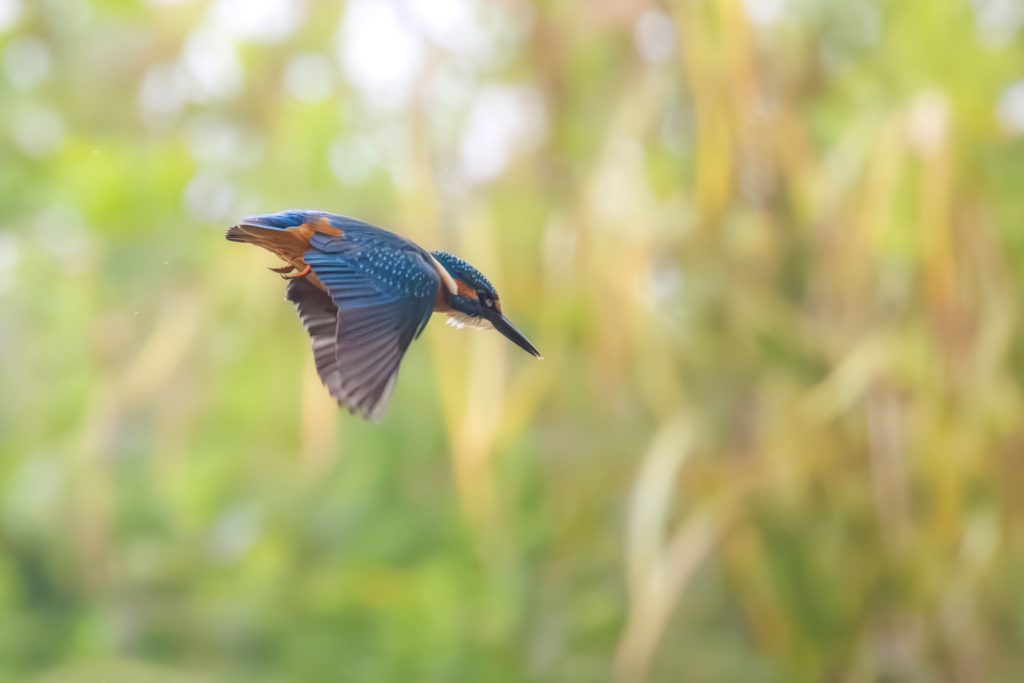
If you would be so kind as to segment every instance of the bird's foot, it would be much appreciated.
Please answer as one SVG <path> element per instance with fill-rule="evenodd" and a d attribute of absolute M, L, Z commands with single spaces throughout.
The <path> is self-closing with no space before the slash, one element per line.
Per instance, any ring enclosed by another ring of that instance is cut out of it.
<path fill-rule="evenodd" d="M 282 274 L 282 278 L 289 280 L 300 278 L 305 276 L 311 272 L 311 266 L 307 263 L 304 268 L 300 271 L 296 273 L 292 274 Z"/>
<path fill-rule="evenodd" d="M 269 267 L 269 270 L 279 274 L 284 279 L 289 280 L 303 277 L 311 272 L 311 267 L 308 263 L 301 271 L 295 273 L 291 272 L 296 269 L 294 265 L 290 264 L 278 267 Z"/>

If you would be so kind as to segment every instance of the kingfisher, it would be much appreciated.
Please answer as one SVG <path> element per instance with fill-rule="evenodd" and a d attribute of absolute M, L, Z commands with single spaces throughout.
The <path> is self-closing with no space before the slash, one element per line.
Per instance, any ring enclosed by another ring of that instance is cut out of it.
<path fill-rule="evenodd" d="M 320 380 L 339 405 L 364 418 L 379 421 L 387 407 L 403 356 L 411 342 L 420 335 L 434 311 L 448 314 L 448 324 L 496 330 L 536 358 L 543 358 L 530 341 L 503 315 L 497 291 L 483 274 L 460 258 L 443 251 L 430 252 L 402 236 L 353 218 L 321 211 L 291 210 L 246 218 L 226 231 L 228 241 L 253 244 L 268 250 L 284 261 L 284 266 L 270 268 L 288 281 L 285 298 L 293 304 L 311 341 L 314 363 Z"/>

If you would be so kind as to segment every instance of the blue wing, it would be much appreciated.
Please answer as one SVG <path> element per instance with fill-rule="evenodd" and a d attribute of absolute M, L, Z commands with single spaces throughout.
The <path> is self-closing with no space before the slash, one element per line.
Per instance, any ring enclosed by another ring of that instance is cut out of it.
<path fill-rule="evenodd" d="M 338 316 L 338 309 L 329 295 L 319 289 L 306 278 L 297 278 L 289 281 L 286 298 L 294 304 L 304 327 L 310 337 L 316 370 L 322 382 L 335 399 L 342 403 L 345 395 L 341 387 L 341 375 L 338 365 L 336 350 L 336 335 Z"/>
<path fill-rule="evenodd" d="M 344 237 L 315 236 L 304 258 L 326 289 L 338 311 L 335 339 L 335 365 L 324 360 L 323 371 L 317 362 L 321 378 L 341 405 L 370 419 L 378 420 L 386 407 L 396 380 L 400 362 L 411 341 L 419 336 L 429 319 L 441 279 L 420 248 L 398 236 L 357 221 L 342 226 Z M 316 347 L 318 338 L 311 333 Z"/>
<path fill-rule="evenodd" d="M 353 236 L 374 235 L 379 238 L 390 239 L 409 245 L 413 244 L 393 233 L 356 219 L 328 212 L 309 210 L 287 210 L 272 214 L 250 216 L 241 220 L 238 226 L 233 226 L 228 233 L 228 239 L 237 240 L 237 227 L 247 227 L 258 228 L 269 231 L 285 231 L 305 225 L 316 225 L 323 221 L 329 226 Z M 330 236 L 321 236 L 322 243 Z"/>

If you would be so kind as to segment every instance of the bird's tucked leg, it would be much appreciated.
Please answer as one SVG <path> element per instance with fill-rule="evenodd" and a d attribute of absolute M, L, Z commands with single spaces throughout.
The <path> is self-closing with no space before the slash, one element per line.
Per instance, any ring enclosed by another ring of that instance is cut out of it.
<path fill-rule="evenodd" d="M 289 280 L 300 278 L 305 276 L 310 273 L 311 269 L 311 265 L 307 263 L 304 268 L 300 271 L 296 273 L 292 274 L 283 274 L 282 278 Z"/>

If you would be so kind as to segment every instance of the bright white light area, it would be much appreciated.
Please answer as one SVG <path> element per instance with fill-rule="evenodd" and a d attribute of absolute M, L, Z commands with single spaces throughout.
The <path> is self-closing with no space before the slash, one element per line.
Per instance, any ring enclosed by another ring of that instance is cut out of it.
<path fill-rule="evenodd" d="M 304 102 L 316 104 L 323 101 L 331 95 L 335 85 L 335 67 L 324 55 L 308 53 L 299 55 L 290 60 L 285 68 L 284 79 L 284 89 L 293 98 Z"/>
<path fill-rule="evenodd" d="M 227 34 L 236 39 L 268 43 L 280 42 L 292 34 L 304 22 L 306 15 L 306 3 L 302 0 L 217 0 L 212 11 L 212 19 L 216 26 L 223 29 Z"/>
<path fill-rule="evenodd" d="M 649 284 L 650 300 L 658 310 L 670 309 L 678 299 L 683 288 L 684 283 L 683 270 L 676 264 L 654 263 L 649 270 Z"/>
<path fill-rule="evenodd" d="M 401 106 L 410 98 L 415 80 L 420 72 L 423 60 L 423 44 L 414 22 L 395 0 L 352 0 L 349 4 L 338 35 L 337 52 L 339 61 L 348 80 L 360 90 L 365 98 L 372 103 L 387 108 Z"/>
<path fill-rule="evenodd" d="M 89 255 L 91 246 L 87 227 L 80 210 L 71 204 L 59 202 L 48 206 L 35 215 L 32 222 L 36 228 L 34 234 L 41 235 L 46 234 L 46 239 L 37 239 L 37 244 L 45 251 L 52 255 L 64 270 L 75 271 L 84 266 Z"/>
<path fill-rule="evenodd" d="M 196 100 L 202 101 L 231 99 L 240 92 L 244 77 L 244 72 L 233 43 L 224 36 L 208 28 L 202 28 L 192 33 L 184 48 L 181 62 L 191 78 L 193 87 L 191 91 Z"/>
<path fill-rule="evenodd" d="M 16 146 L 27 155 L 37 158 L 43 158 L 51 156 L 59 150 L 65 141 L 65 127 L 63 121 L 57 112 L 48 108 L 36 106 L 30 106 L 22 109 L 15 114 L 11 129 L 11 135 Z"/>
<path fill-rule="evenodd" d="M 20 90 L 27 90 L 39 84 L 50 74 L 52 66 L 52 59 L 48 48 L 41 40 L 30 38 L 25 38 L 11 43 L 4 52 L 3 58 L 4 68 L 9 82 L 16 88 Z"/>
<path fill-rule="evenodd" d="M 198 218 L 211 221 L 225 218 L 232 210 L 235 198 L 235 189 L 233 184 L 219 175 L 209 171 L 205 171 L 198 174 L 189 182 L 184 191 L 184 199 L 187 209 Z"/>
<path fill-rule="evenodd" d="M 419 25 L 423 27 L 425 31 L 432 40 L 442 43 L 452 40 L 460 40 L 459 34 L 473 27 L 472 14 L 472 3 L 468 0 L 404 0 L 403 4 Z"/>
<path fill-rule="evenodd" d="M 1015 136 L 1024 135 L 1024 80 L 1019 80 L 1012 84 L 1003 91 L 997 103 L 997 116 L 1004 131 Z"/>
<path fill-rule="evenodd" d="M 237 122 L 212 115 L 207 114 L 197 116 L 191 119 L 186 126 L 187 145 L 192 158 L 201 164 L 206 166 L 217 165 L 221 167 L 251 167 L 261 160 L 264 149 L 262 141 Z"/>
<path fill-rule="evenodd" d="M 376 154 L 369 141 L 361 139 L 350 139 L 342 138 L 333 142 L 329 149 L 329 165 L 332 173 L 339 182 L 344 185 L 353 185 L 361 183 L 369 176 L 376 164 Z"/>
<path fill-rule="evenodd" d="M 1000 47 L 1009 43 L 1024 24 L 1024 4 L 1019 0 L 972 0 L 978 32 L 983 41 L 993 46 Z"/>
<path fill-rule="evenodd" d="M 432 72 L 429 94 L 430 104 L 440 110 L 437 122 L 447 127 L 457 125 L 457 121 L 450 115 L 452 111 L 460 110 L 468 104 L 478 82 L 477 73 L 473 66 L 459 60 L 447 60 Z"/>
<path fill-rule="evenodd" d="M 494 179 L 505 169 L 515 151 L 535 146 L 545 136 L 547 122 L 542 97 L 536 90 L 526 87 L 492 86 L 481 89 L 474 98 L 459 149 L 460 170 L 464 179 L 471 183 L 481 183 Z"/>
<path fill-rule="evenodd" d="M 21 15 L 22 9 L 22 5 L 21 0 L 0 0 L 0 32 L 12 26 L 17 22 Z"/>
<path fill-rule="evenodd" d="M 785 10 L 785 0 L 743 0 L 743 5 L 745 9 L 747 16 L 752 23 L 762 26 L 769 26 L 778 22 Z"/>
<path fill-rule="evenodd" d="M 629 137 L 621 137 L 611 142 L 605 159 L 599 163 L 597 176 L 590 200 L 595 210 L 595 216 L 600 219 L 598 225 L 607 230 L 618 230 L 623 223 L 632 219 L 641 211 L 651 206 L 650 189 L 644 178 L 645 153 L 642 144 L 636 139 Z"/>
<path fill-rule="evenodd" d="M 473 0 L 401 0 L 400 6 L 404 7 L 406 13 L 416 24 L 421 32 L 436 44 L 465 55 L 471 55 L 486 51 L 488 34 L 480 24 L 478 3 Z"/>
<path fill-rule="evenodd" d="M 178 114 L 188 98 L 188 77 L 183 67 L 175 63 L 155 65 L 149 68 L 142 79 L 139 90 L 139 103 L 146 114 L 161 116 L 173 116 Z"/>
<path fill-rule="evenodd" d="M 14 277 L 20 258 L 20 248 L 18 239 L 14 234 L 0 232 L 0 293 L 9 289 L 14 281 Z"/>
<path fill-rule="evenodd" d="M 636 48 L 643 59 L 651 63 L 660 63 L 669 60 L 674 52 L 676 39 L 675 30 L 670 17 L 662 12 L 654 10 L 648 10 L 639 17 L 635 25 L 633 35 Z"/>
<path fill-rule="evenodd" d="M 924 153 L 932 154 L 938 151 L 945 142 L 948 136 L 950 113 L 950 104 L 945 95 L 939 91 L 929 90 L 917 95 L 912 102 L 907 113 L 907 138 L 912 145 Z"/>

